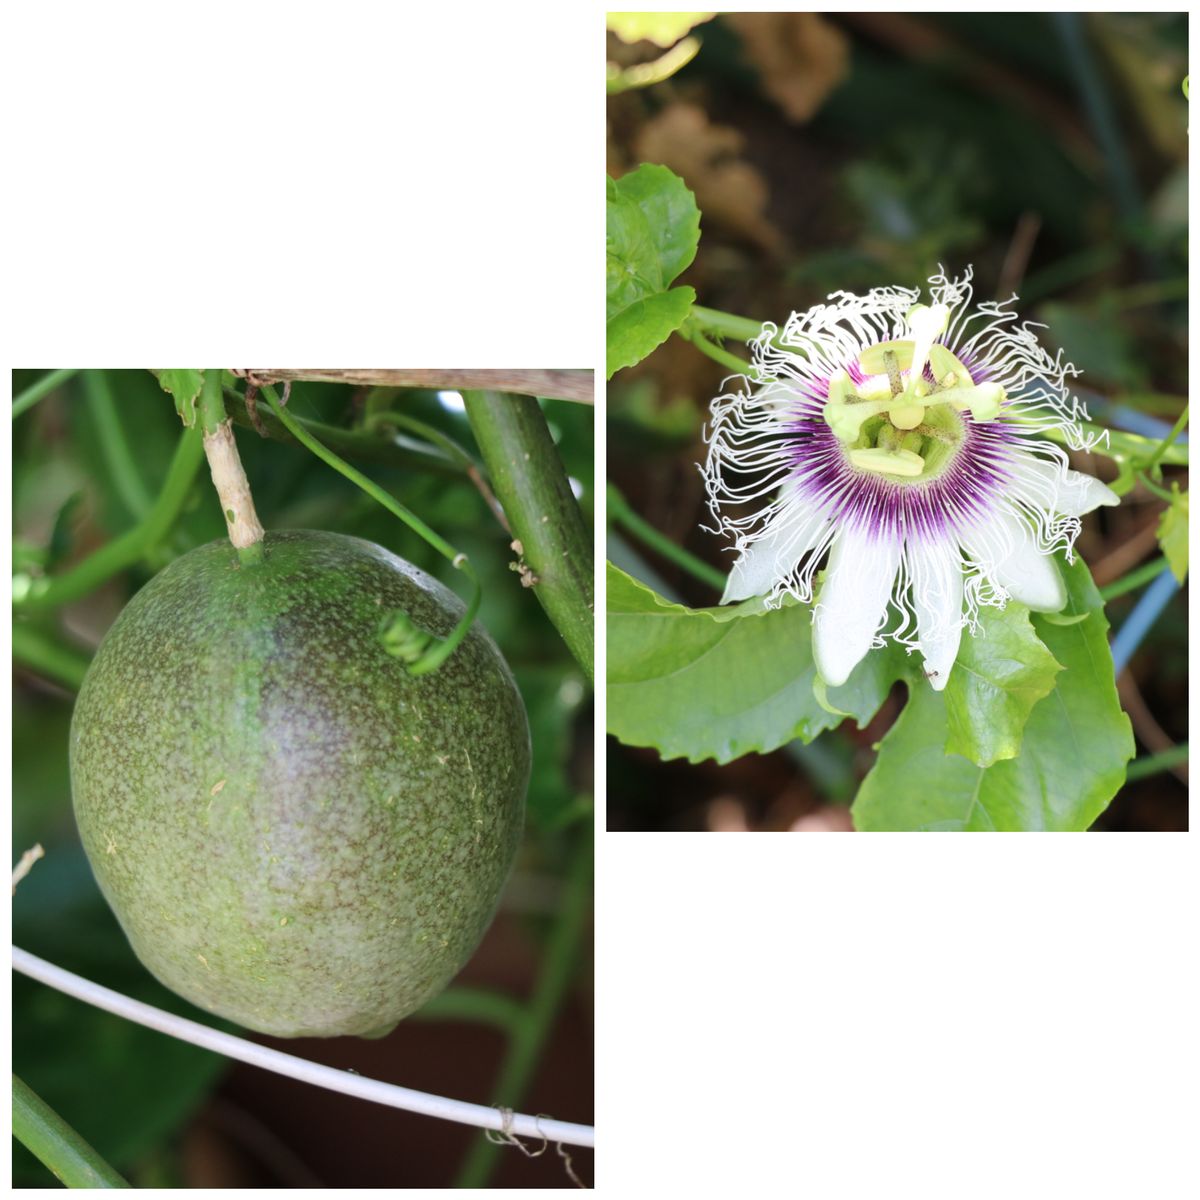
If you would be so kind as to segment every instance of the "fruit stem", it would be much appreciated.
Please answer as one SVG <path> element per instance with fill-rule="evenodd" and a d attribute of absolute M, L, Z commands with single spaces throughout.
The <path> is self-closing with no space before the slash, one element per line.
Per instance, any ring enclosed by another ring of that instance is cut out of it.
<path fill-rule="evenodd" d="M 229 538 L 244 564 L 261 560 L 264 531 L 256 513 L 248 481 L 239 456 L 230 421 L 225 415 L 222 395 L 221 370 L 205 370 L 200 405 L 204 451 L 227 524 Z"/>

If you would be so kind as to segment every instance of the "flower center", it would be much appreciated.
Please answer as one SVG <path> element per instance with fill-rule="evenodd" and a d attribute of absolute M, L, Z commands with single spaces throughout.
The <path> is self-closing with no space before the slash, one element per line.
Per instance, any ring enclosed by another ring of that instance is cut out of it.
<path fill-rule="evenodd" d="M 963 437 L 962 412 L 970 411 L 973 421 L 991 421 L 998 415 L 1005 398 L 1004 388 L 994 383 L 976 383 L 963 363 L 936 339 L 947 327 L 950 312 L 946 305 L 916 306 L 906 315 L 910 337 L 869 345 L 859 355 L 858 366 L 865 378 L 857 387 L 846 371 L 840 369 L 832 374 L 823 417 L 845 448 L 852 466 L 900 480 L 926 481 L 942 473 Z"/>

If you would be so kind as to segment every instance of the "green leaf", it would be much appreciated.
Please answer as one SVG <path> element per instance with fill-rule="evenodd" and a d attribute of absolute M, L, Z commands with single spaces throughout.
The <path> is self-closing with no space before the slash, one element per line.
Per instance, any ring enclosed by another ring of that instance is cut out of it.
<path fill-rule="evenodd" d="M 1086 614 L 1086 620 L 1064 627 L 1033 616 L 1035 630 L 1061 668 L 1052 691 L 1032 708 L 1018 756 L 984 768 L 944 749 L 949 722 L 945 695 L 916 686 L 899 720 L 880 744 L 878 761 L 861 786 L 852 811 L 856 828 L 867 831 L 948 830 L 1085 830 L 1094 822 L 1125 779 L 1125 765 L 1135 750 L 1130 725 L 1118 702 L 1102 601 L 1084 564 L 1080 560 L 1068 567 L 1060 563 L 1068 590 L 1067 614 Z"/>
<path fill-rule="evenodd" d="M 657 260 L 662 286 L 668 285 L 691 264 L 697 251 L 700 232 L 700 214 L 693 194 L 679 177 L 664 166 L 645 163 L 612 183 L 625 208 L 631 204 L 640 212 L 650 235 L 650 248 Z"/>
<path fill-rule="evenodd" d="M 623 41 L 631 44 L 641 40 L 648 40 L 662 48 L 667 48 L 697 25 L 710 19 L 715 14 L 710 12 L 686 12 L 642 13 L 608 12 L 606 16 L 607 28 L 614 33 Z"/>
<path fill-rule="evenodd" d="M 690 287 L 679 287 L 634 302 L 607 323 L 607 339 L 606 378 L 610 379 L 616 371 L 638 363 L 671 335 L 685 320 L 695 300 L 695 291 Z"/>
<path fill-rule="evenodd" d="M 681 179 L 663 166 L 644 164 L 618 180 L 607 179 L 606 202 L 607 236 L 606 317 L 608 324 L 608 374 L 641 360 L 678 328 L 690 311 L 695 295 L 691 288 L 668 289 L 674 280 L 694 259 L 699 238 L 699 212 L 693 196 Z"/>
<path fill-rule="evenodd" d="M 75 540 L 73 527 L 79 512 L 84 496 L 82 489 L 68 497 L 57 513 L 52 530 L 45 564 L 48 571 L 53 571 L 69 558 L 72 552 Z"/>
<path fill-rule="evenodd" d="M 811 651 L 811 608 L 798 604 L 764 612 L 759 599 L 734 607 L 692 610 L 669 602 L 609 563 L 607 571 L 608 731 L 629 745 L 655 747 L 665 759 L 685 757 L 693 763 L 712 758 L 723 764 L 750 752 L 767 753 L 795 738 L 808 741 L 849 714 L 863 727 L 878 709 L 902 669 L 903 652 L 879 652 L 869 655 L 843 686 L 828 691 L 829 708 L 822 707 L 813 691 L 816 674 Z"/>
<path fill-rule="evenodd" d="M 1172 498 L 1170 506 L 1165 510 L 1159 523 L 1157 534 L 1160 545 L 1168 561 L 1169 566 L 1177 581 L 1182 584 L 1186 577 L 1188 566 L 1188 491 L 1180 492 L 1178 483 L 1172 483 Z"/>
<path fill-rule="evenodd" d="M 1020 750 L 1023 729 L 1035 704 L 1052 691 L 1056 674 L 1062 669 L 1034 631 L 1027 608 L 1011 602 L 1002 610 L 988 607 L 980 608 L 978 632 L 973 636 L 966 632 L 944 692 L 948 722 L 945 752 L 959 754 L 984 768 L 999 760 L 1015 758 Z"/>
<path fill-rule="evenodd" d="M 174 398 L 177 410 L 185 426 L 190 428 L 196 423 L 196 401 L 202 391 L 204 370 L 174 369 L 164 369 L 156 372 L 160 386 Z"/>

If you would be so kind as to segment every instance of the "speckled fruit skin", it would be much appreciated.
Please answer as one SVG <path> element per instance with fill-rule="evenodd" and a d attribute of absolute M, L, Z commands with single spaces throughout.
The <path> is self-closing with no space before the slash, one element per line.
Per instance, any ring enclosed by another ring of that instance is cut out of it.
<path fill-rule="evenodd" d="M 294 531 L 266 535 L 264 561 L 244 567 L 227 540 L 203 546 L 173 562 L 136 595 L 107 634 L 84 680 L 71 725 L 71 774 L 76 820 L 97 881 L 142 963 L 166 986 L 198 1005 L 256 1031 L 279 1036 L 380 1035 L 440 991 L 467 961 L 491 919 L 519 842 L 530 761 L 529 729 L 521 696 L 496 645 L 477 623 L 445 664 L 418 678 L 382 648 L 377 632 L 386 613 L 401 609 L 420 627 L 444 636 L 462 615 L 462 602 L 430 576 L 372 543 L 333 533 Z"/>

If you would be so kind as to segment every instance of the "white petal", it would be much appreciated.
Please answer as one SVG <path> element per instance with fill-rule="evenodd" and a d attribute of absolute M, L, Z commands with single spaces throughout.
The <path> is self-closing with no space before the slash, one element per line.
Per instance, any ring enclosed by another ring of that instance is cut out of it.
<path fill-rule="evenodd" d="M 1112 506 L 1120 503 L 1120 499 L 1109 487 L 1099 480 L 1069 468 L 1060 468 L 1057 464 L 1025 453 L 1015 455 L 1018 471 L 1016 485 L 1022 497 L 1044 509 L 1051 510 L 1064 516 L 1079 517 L 1101 506 Z"/>
<path fill-rule="evenodd" d="M 959 551 L 956 545 L 933 543 L 917 546 L 910 539 L 907 549 L 917 627 L 918 646 L 925 660 L 925 673 L 933 689 L 940 691 L 946 686 L 951 667 L 956 659 L 962 636 L 963 572 Z"/>
<path fill-rule="evenodd" d="M 750 540 L 731 570 L 722 599 L 723 604 L 769 593 L 778 581 L 790 575 L 802 557 L 818 544 L 829 523 L 824 513 L 798 494 L 793 484 L 781 499 L 781 506 L 762 531 Z"/>
<path fill-rule="evenodd" d="M 1015 599 L 1036 611 L 1059 612 L 1066 604 L 1066 590 L 1052 555 L 1039 549 L 1031 530 L 1024 520 L 1004 510 L 993 513 L 987 525 L 963 532 L 960 539 L 970 555 L 978 561 L 988 577 L 1001 586 Z"/>
<path fill-rule="evenodd" d="M 901 543 L 898 538 L 876 538 L 857 530 L 847 528 L 840 531 L 830 553 L 826 577 L 818 599 L 813 632 L 813 650 L 817 669 L 828 686 L 839 686 L 868 652 L 876 634 L 885 619 L 900 560 Z"/>

